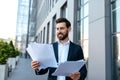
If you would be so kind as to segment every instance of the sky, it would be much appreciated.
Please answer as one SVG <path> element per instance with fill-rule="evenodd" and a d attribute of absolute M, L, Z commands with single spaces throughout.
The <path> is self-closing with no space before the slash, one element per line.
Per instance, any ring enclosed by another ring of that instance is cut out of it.
<path fill-rule="evenodd" d="M 18 6 L 17 8 L 18 3 L 17 0 L 1 0 L 0 3 L 0 38 L 6 39 L 11 38 L 15 39 L 16 27 L 17 14 L 17 10 Z"/>

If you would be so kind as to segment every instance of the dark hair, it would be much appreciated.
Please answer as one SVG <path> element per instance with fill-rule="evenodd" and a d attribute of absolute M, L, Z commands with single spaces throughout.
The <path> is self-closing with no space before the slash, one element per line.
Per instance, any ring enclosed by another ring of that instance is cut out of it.
<path fill-rule="evenodd" d="M 68 29 L 71 25 L 71 23 L 65 18 L 59 18 L 56 20 L 56 24 L 57 23 L 65 22 Z"/>

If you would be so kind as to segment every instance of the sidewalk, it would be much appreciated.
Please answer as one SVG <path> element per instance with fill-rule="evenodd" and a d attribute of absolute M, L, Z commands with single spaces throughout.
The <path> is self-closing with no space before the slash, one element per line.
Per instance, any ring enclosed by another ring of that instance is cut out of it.
<path fill-rule="evenodd" d="M 7 80 L 48 80 L 46 78 L 48 77 L 45 75 L 40 76 L 42 75 L 35 75 L 35 73 L 33 69 L 31 67 L 31 59 L 20 58 L 18 63 L 16 67 L 10 74 L 10 75 Z"/>

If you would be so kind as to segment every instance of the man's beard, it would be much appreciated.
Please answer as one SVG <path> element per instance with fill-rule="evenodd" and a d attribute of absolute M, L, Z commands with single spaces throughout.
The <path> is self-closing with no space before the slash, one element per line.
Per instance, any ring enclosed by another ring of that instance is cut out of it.
<path fill-rule="evenodd" d="M 68 32 L 64 35 L 63 33 L 59 33 L 57 36 L 59 40 L 64 40 L 67 36 L 68 38 Z M 59 35 L 60 35 L 60 36 L 59 37 Z"/>

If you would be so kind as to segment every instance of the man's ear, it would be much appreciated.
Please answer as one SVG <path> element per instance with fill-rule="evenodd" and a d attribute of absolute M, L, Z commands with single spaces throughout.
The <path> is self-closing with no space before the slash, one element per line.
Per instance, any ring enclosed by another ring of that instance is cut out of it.
<path fill-rule="evenodd" d="M 68 29 L 69 33 L 71 31 L 71 27 L 69 27 Z"/>

